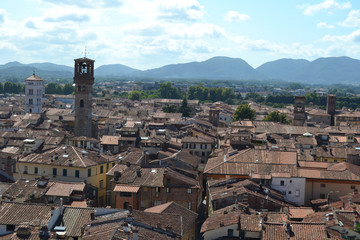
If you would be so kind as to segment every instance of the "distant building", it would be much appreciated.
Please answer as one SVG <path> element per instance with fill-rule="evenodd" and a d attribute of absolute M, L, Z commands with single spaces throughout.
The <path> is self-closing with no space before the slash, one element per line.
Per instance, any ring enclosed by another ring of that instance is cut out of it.
<path fill-rule="evenodd" d="M 302 126 L 305 124 L 306 118 L 305 105 L 306 101 L 305 96 L 295 96 L 294 103 L 294 116 L 293 125 L 296 126 Z"/>
<path fill-rule="evenodd" d="M 89 59 L 85 57 L 83 58 L 75 59 L 74 73 L 75 95 L 75 136 L 85 136 L 90 137 L 93 135 L 92 132 L 92 86 L 94 82 L 94 60 Z"/>
<path fill-rule="evenodd" d="M 42 79 L 34 73 L 34 74 L 29 77 L 25 79 L 25 109 L 26 113 L 41 113 L 42 111 L 42 98 L 45 92 L 44 84 L 44 80 Z"/>

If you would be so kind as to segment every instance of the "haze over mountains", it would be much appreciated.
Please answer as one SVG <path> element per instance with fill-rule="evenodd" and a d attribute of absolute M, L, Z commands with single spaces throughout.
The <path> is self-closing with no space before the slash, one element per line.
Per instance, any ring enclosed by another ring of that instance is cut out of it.
<path fill-rule="evenodd" d="M 95 69 L 95 76 L 103 78 L 128 78 L 169 79 L 198 79 L 221 80 L 280 80 L 303 83 L 331 84 L 340 83 L 360 83 L 360 60 L 354 59 L 347 57 L 337 57 L 321 58 L 311 61 L 300 59 L 280 59 L 275 61 L 267 62 L 255 69 L 245 61 L 239 58 L 219 57 L 214 57 L 202 62 L 193 62 L 167 65 L 162 67 L 143 71 L 125 66 L 121 64 L 102 65 Z M 0 66 L 0 80 L 10 80 L 14 78 L 24 79 L 32 74 L 34 67 L 37 75 L 45 79 L 60 79 L 65 78 L 70 80 L 73 76 L 73 68 L 68 66 L 60 65 L 49 63 L 42 63 L 22 64 L 18 62 L 10 62 Z"/>

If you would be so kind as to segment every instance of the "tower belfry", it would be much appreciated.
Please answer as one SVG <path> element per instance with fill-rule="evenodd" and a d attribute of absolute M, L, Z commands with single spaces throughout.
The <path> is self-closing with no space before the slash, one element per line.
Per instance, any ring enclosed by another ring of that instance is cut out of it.
<path fill-rule="evenodd" d="M 85 57 L 81 58 L 75 59 L 74 73 L 75 95 L 75 136 L 83 136 L 92 137 L 92 86 L 94 82 L 94 60 Z"/>

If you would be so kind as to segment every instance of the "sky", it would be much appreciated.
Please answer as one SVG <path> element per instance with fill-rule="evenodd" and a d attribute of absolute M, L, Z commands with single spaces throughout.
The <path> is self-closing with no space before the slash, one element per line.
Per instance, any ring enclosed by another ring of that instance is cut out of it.
<path fill-rule="evenodd" d="M 95 60 L 96 67 L 107 64 L 120 64 L 143 70 L 159 67 L 169 64 L 203 61 L 215 56 L 225 56 L 243 59 L 255 68 L 266 62 L 283 58 L 306 59 L 312 61 L 321 57 L 349 56 L 360 60 L 360 1 L 324 0 L 208 0 L 18 0 L 1 0 L 0 9 L 0 64 L 15 61 L 23 63 L 48 62 L 71 66 L 75 58 L 86 56 Z"/>

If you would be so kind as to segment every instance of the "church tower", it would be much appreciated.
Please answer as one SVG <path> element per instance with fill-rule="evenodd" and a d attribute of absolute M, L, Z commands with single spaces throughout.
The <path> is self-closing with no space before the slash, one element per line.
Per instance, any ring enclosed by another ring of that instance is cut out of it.
<path fill-rule="evenodd" d="M 45 93 L 44 80 L 39 77 L 39 76 L 35 75 L 35 71 L 31 76 L 25 79 L 25 112 L 28 113 L 42 113 L 42 99 Z"/>
<path fill-rule="evenodd" d="M 75 59 L 74 73 L 75 95 L 75 136 L 83 136 L 92 137 L 92 86 L 94 82 L 94 60 L 85 57 L 83 58 Z"/>

